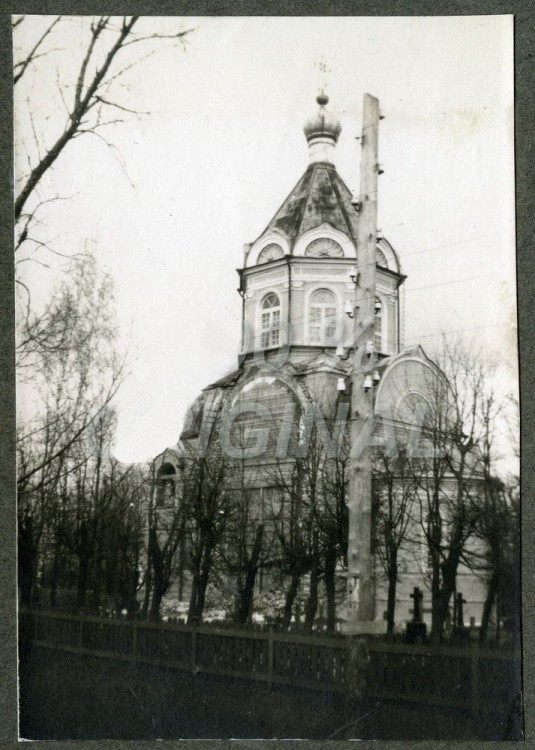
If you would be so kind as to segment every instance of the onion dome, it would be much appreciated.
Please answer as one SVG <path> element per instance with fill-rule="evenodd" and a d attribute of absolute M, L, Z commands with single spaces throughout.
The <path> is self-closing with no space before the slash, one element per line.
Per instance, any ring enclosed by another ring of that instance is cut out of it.
<path fill-rule="evenodd" d="M 320 106 L 318 112 L 312 117 L 307 120 L 304 126 L 304 132 L 309 144 L 314 140 L 319 138 L 324 139 L 332 139 L 333 143 L 336 143 L 341 131 L 341 126 L 339 121 L 326 110 L 326 106 L 329 100 L 327 95 L 322 93 L 317 96 L 316 101 Z"/>
<path fill-rule="evenodd" d="M 353 195 L 336 171 L 334 160 L 335 145 L 341 130 L 341 124 L 325 110 L 325 106 L 328 102 L 328 97 L 322 93 L 317 98 L 319 112 L 306 123 L 304 130 L 308 141 L 309 163 L 306 171 L 282 204 L 260 237 L 269 232 L 280 233 L 289 240 L 290 249 L 303 234 L 324 224 L 345 234 L 356 244 L 356 214 L 353 202 Z"/>

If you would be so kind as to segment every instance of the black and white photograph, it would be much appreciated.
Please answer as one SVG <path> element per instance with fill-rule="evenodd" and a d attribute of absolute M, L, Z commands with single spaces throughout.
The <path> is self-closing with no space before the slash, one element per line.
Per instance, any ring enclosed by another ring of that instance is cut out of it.
<path fill-rule="evenodd" d="M 17 408 L 17 537 L 19 737 L 26 740 L 291 739 L 330 740 L 523 740 L 520 441 L 515 210 L 513 16 L 79 16 L 13 15 L 15 276 Z"/>

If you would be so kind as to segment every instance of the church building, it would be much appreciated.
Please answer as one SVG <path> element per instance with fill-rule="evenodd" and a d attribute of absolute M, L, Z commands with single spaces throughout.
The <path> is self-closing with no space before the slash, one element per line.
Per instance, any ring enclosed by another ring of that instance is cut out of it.
<path fill-rule="evenodd" d="M 303 126 L 310 156 L 305 171 L 260 235 L 245 247 L 238 288 L 242 303 L 241 342 L 236 370 L 204 388 L 190 410 L 177 447 L 165 451 L 155 459 L 156 492 L 155 505 L 164 511 L 166 502 L 181 502 L 174 492 L 188 455 L 205 455 L 216 440 L 222 454 L 241 464 L 240 478 L 234 482 L 234 491 L 248 498 L 248 522 L 254 538 L 254 524 L 272 524 L 271 536 L 264 532 L 264 550 L 256 555 L 255 602 L 281 588 L 287 605 L 293 570 L 289 564 L 277 571 L 273 561 L 288 553 L 286 514 L 295 510 L 288 499 L 298 484 L 308 501 L 326 482 L 321 461 L 311 469 L 310 454 L 319 438 L 324 453 L 340 468 L 351 453 L 343 454 L 348 425 L 352 417 L 350 397 L 354 323 L 359 311 L 354 309 L 355 280 L 359 265 L 357 234 L 360 197 L 353 195 L 339 175 L 335 165 L 336 145 L 341 134 L 341 125 L 328 109 L 328 97 L 322 94 L 317 97 L 318 110 Z M 430 393 L 442 375 L 420 346 L 404 347 L 402 317 L 404 276 L 398 253 L 385 237 L 378 237 L 376 247 L 375 325 L 373 339 L 366 344 L 374 358 L 365 385 L 373 390 L 375 412 L 383 417 L 383 424 L 413 425 L 415 415 L 433 399 Z M 402 554 L 396 594 L 396 622 L 402 625 L 411 617 L 413 587 L 423 590 L 423 616 L 429 623 L 430 600 L 426 545 L 422 539 Z M 461 588 L 465 599 L 465 619 L 480 620 L 486 584 L 470 574 Z M 374 564 L 374 618 L 379 632 L 386 627 L 387 585 L 378 557 Z M 335 584 L 330 596 L 336 598 L 336 625 L 344 621 L 345 591 L 344 552 L 335 559 Z M 319 572 L 310 567 L 296 575 L 295 601 L 308 595 L 315 577 L 327 576 L 325 565 Z M 320 507 L 308 531 L 310 544 L 315 544 L 332 518 Z M 330 608 L 318 586 L 316 618 Z M 181 596 L 188 597 L 188 583 L 181 580 Z M 316 471 L 305 488 L 305 471 Z M 333 494 L 348 491 L 343 480 Z M 301 472 L 296 479 L 295 466 L 301 460 Z M 232 556 L 232 539 L 226 545 Z"/>

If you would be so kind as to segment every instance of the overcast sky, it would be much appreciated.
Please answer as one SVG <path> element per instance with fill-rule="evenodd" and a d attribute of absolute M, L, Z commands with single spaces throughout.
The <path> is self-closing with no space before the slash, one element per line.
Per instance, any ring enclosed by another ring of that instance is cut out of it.
<path fill-rule="evenodd" d="M 71 143 L 41 189 L 74 196 L 69 202 L 52 204 L 42 229 L 64 253 L 90 242 L 102 266 L 112 274 L 124 342 L 130 340 L 129 377 L 116 399 L 119 421 L 114 454 L 122 460 L 146 460 L 178 440 L 184 412 L 201 388 L 236 367 L 240 332 L 241 300 L 236 290 L 244 243 L 255 241 L 307 166 L 307 146 L 302 130 L 303 121 L 316 111 L 315 95 L 325 83 L 331 108 L 343 124 L 335 158 L 338 171 L 351 189 L 358 189 L 360 117 L 364 92 L 378 96 L 384 116 L 380 129 L 379 227 L 398 252 L 405 275 L 405 344 L 418 343 L 431 353 L 441 330 L 458 331 L 497 352 L 512 366 L 516 364 L 514 247 L 513 98 L 513 35 L 510 15 L 448 18 L 229 18 L 145 19 L 145 26 L 162 32 L 194 27 L 186 52 L 165 45 L 131 71 L 123 103 L 151 113 L 111 128 L 108 136 L 118 148 L 127 173 L 102 142 L 88 136 Z M 51 128 L 58 111 L 47 86 L 57 73 L 48 59 L 33 75 L 31 89 L 17 93 L 18 137 L 27 129 L 26 94 L 35 113 L 49 109 Z M 56 64 L 65 81 L 88 20 L 75 18 L 63 34 Z M 21 273 L 45 294 L 55 273 L 29 262 Z M 47 20 L 36 17 L 27 26 L 28 42 Z M 317 67 L 323 60 L 329 72 L 323 75 Z"/>

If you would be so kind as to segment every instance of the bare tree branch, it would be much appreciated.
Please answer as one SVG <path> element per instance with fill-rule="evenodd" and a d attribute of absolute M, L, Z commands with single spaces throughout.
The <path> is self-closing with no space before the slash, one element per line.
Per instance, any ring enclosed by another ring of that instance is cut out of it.
<path fill-rule="evenodd" d="M 135 66 L 152 55 L 154 50 L 127 64 L 115 73 L 110 75 L 111 68 L 120 51 L 134 43 L 153 40 L 162 40 L 179 41 L 183 44 L 191 29 L 169 34 L 158 33 L 133 36 L 133 30 L 140 17 L 136 16 L 124 17 L 119 29 L 111 25 L 109 16 L 102 16 L 90 25 L 90 38 L 76 78 L 74 97 L 72 107 L 68 106 L 61 91 L 61 97 L 68 114 L 68 119 L 63 131 L 34 167 L 30 166 L 30 171 L 15 201 L 15 217 L 18 222 L 28 199 L 47 170 L 51 168 L 66 146 L 75 137 L 86 132 L 94 132 L 94 128 L 103 126 L 98 115 L 96 123 L 91 124 L 85 119 L 87 114 L 96 107 L 104 106 L 111 107 L 134 114 L 146 114 L 113 101 L 109 95 L 103 96 L 104 91 L 108 94 L 111 84 Z M 104 60 L 88 80 L 88 73 L 91 61 L 95 58 L 97 47 L 104 37 L 104 32 L 115 33 L 116 37 L 104 56 Z M 58 17 L 45 32 L 25 60 L 18 64 L 18 68 L 26 70 L 30 60 L 35 60 L 38 49 L 61 17 Z M 110 120 L 107 124 L 120 122 L 120 120 Z"/>
<path fill-rule="evenodd" d="M 15 64 L 14 68 L 15 72 L 14 77 L 14 86 L 20 80 L 28 68 L 29 65 L 38 58 L 50 53 L 55 50 L 49 50 L 45 53 L 37 54 L 38 50 L 46 38 L 61 19 L 59 15 L 50 25 L 41 36 L 27 56 L 21 61 Z M 18 21 L 13 24 L 13 30 L 21 23 L 25 16 L 22 16 Z"/>
<path fill-rule="evenodd" d="M 90 104 L 95 94 L 106 75 L 113 61 L 139 17 L 133 16 L 124 26 L 115 42 L 109 50 L 101 67 L 97 69 L 85 92 L 83 91 L 86 69 L 96 41 L 107 24 L 107 17 L 101 18 L 95 27 L 93 25 L 92 38 L 78 76 L 73 109 L 70 117 L 70 121 L 65 130 L 31 172 L 15 202 L 15 220 L 19 218 L 26 202 L 44 174 L 52 166 L 79 128 L 83 117 L 88 110 Z"/>
<path fill-rule="evenodd" d="M 123 106 L 108 100 L 101 96 L 96 96 L 95 100 L 109 106 L 114 107 L 121 110 L 129 113 L 138 115 L 140 114 L 147 115 L 151 113 L 147 111 L 134 110 Z"/>
<path fill-rule="evenodd" d="M 157 33 L 144 36 L 133 37 L 125 43 L 124 47 L 140 42 L 155 39 L 176 40 L 180 40 L 184 45 L 186 42 L 186 36 L 196 29 L 192 28 L 184 31 L 178 32 L 174 34 L 159 34 Z"/>

